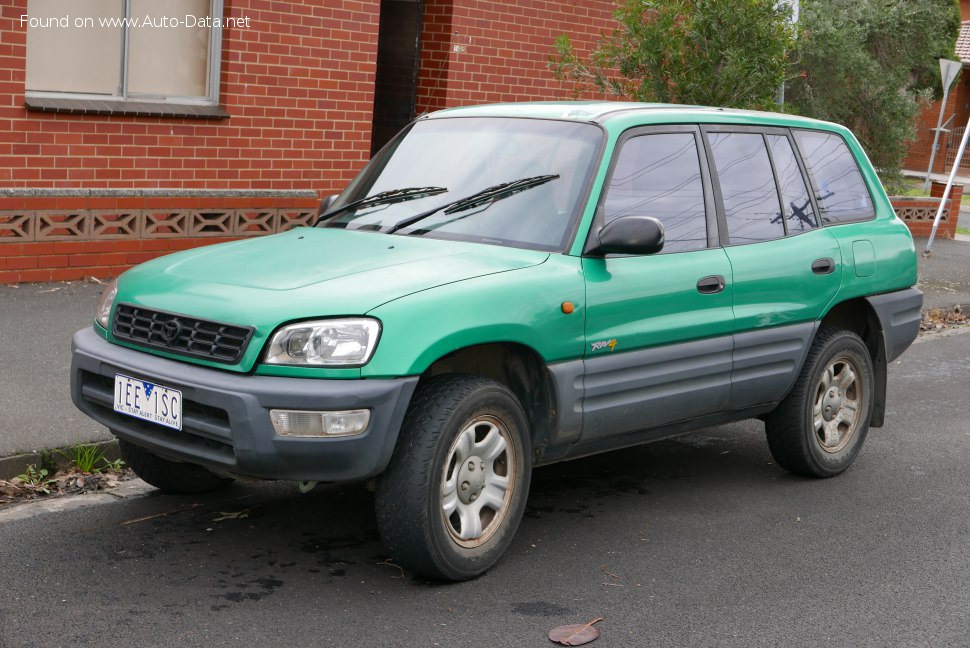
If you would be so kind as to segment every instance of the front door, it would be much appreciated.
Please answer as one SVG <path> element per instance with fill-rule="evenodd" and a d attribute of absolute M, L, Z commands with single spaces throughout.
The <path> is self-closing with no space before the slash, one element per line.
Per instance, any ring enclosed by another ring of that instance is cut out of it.
<path fill-rule="evenodd" d="M 593 231 L 611 220 L 624 215 L 655 216 L 665 225 L 666 247 L 656 255 L 582 259 L 587 286 L 586 341 L 582 442 L 646 429 L 728 408 L 732 362 L 734 317 L 732 307 L 733 281 L 729 258 L 719 244 L 708 171 L 697 128 L 673 126 L 637 129 L 621 137 Z"/>

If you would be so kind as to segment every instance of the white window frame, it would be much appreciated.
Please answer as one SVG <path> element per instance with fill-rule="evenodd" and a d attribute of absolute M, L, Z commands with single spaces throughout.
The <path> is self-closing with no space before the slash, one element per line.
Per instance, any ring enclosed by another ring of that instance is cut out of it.
<path fill-rule="evenodd" d="M 129 80 L 129 63 L 130 27 L 123 27 L 122 48 L 120 55 L 121 76 L 121 93 L 112 95 L 70 92 L 24 90 L 26 98 L 51 99 L 69 99 L 124 103 L 154 103 L 180 105 L 218 106 L 221 75 L 222 30 L 224 0 L 210 0 L 210 14 L 213 19 L 218 18 L 220 24 L 211 28 L 209 41 L 208 62 L 208 90 L 206 96 L 171 96 L 147 94 L 132 94 L 128 92 Z M 124 0 L 124 19 L 131 19 L 131 0 Z"/>

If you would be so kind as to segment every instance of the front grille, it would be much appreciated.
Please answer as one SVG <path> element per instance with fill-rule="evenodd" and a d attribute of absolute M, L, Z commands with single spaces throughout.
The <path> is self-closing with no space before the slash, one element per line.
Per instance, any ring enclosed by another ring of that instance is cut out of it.
<path fill-rule="evenodd" d="M 216 322 L 144 308 L 121 302 L 116 309 L 113 322 L 113 334 L 118 339 L 140 345 L 173 353 L 222 363 L 235 364 L 241 359 L 253 334 L 253 328 Z"/>

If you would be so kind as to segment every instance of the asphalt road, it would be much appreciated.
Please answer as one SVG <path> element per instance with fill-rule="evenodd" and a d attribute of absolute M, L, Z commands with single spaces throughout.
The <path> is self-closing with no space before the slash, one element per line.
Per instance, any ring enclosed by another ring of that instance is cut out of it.
<path fill-rule="evenodd" d="M 970 335 L 955 335 L 917 343 L 891 368 L 888 425 L 872 432 L 856 464 L 843 475 L 826 481 L 791 477 L 772 463 L 758 422 L 713 428 L 691 436 L 536 470 L 527 515 L 506 558 L 482 579 L 446 586 L 412 578 L 390 563 L 374 529 L 371 495 L 359 486 L 326 487 L 304 496 L 288 485 L 247 483 L 207 497 L 146 496 L 104 505 L 0 523 L 3 595 L 0 599 L 0 646 L 7 648 L 63 646 L 547 646 L 546 633 L 554 626 L 605 617 L 596 646 L 965 646 L 970 632 L 970 481 L 966 480 L 970 433 L 967 423 Z"/>

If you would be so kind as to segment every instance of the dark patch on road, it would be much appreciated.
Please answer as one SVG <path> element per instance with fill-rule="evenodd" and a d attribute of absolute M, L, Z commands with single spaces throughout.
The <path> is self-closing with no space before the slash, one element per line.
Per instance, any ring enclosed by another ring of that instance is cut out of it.
<path fill-rule="evenodd" d="M 257 601 L 272 594 L 280 587 L 284 584 L 283 581 L 273 578 L 257 578 L 249 581 L 237 584 L 242 590 L 228 593 L 211 595 L 214 598 L 220 598 L 235 603 L 247 601 Z M 254 586 L 261 590 L 256 592 L 248 591 L 241 591 L 251 588 L 249 587 Z M 214 612 L 229 606 L 212 606 Z"/>
<path fill-rule="evenodd" d="M 517 614 L 533 617 L 551 617 L 563 615 L 572 614 L 572 610 L 568 607 L 544 601 L 537 601 L 533 602 L 521 602 L 513 605 L 512 611 Z"/>

